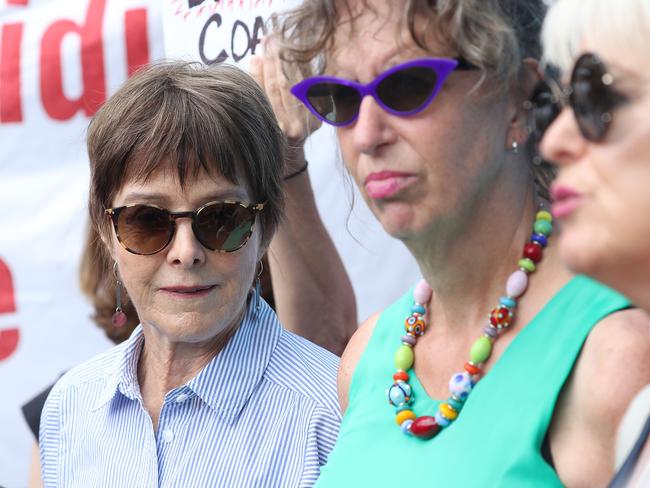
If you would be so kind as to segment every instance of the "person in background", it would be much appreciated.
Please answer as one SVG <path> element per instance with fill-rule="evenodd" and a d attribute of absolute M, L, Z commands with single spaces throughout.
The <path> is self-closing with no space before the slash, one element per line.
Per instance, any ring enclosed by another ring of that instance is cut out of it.
<path fill-rule="evenodd" d="M 343 356 L 339 373 L 339 399 L 345 414 L 337 443 L 318 482 L 318 487 L 432 485 L 464 487 L 603 486 L 613 473 L 615 427 L 631 397 L 650 379 L 646 318 L 622 296 L 597 282 L 565 271 L 554 242 L 552 217 L 546 209 L 551 169 L 535 157 L 529 136 L 527 104 L 538 82 L 539 35 L 544 9 L 542 0 L 371 0 L 313 0 L 279 18 L 275 39 L 257 65 L 256 77 L 266 89 L 299 159 L 299 146 L 310 126 L 288 88 L 319 121 L 336 126 L 342 157 L 363 196 L 387 232 L 404 243 L 416 259 L 425 279 L 395 304 L 369 318 L 354 335 Z M 304 250 L 319 226 L 318 216 L 288 211 L 297 233 L 284 245 Z M 297 252 L 294 271 L 297 276 L 311 276 L 321 257 Z M 305 177 L 287 188 L 289 198 L 307 198 Z M 283 82 L 279 59 L 289 80 Z"/>
<path fill-rule="evenodd" d="M 563 225 L 558 243 L 560 256 L 575 272 L 587 274 L 620 291 L 639 307 L 650 312 L 650 154 L 650 73 L 645 65 L 650 59 L 647 48 L 650 44 L 650 3 L 645 0 L 624 0 L 617 2 L 594 0 L 583 2 L 560 0 L 554 4 L 545 23 L 543 36 L 546 61 L 559 67 L 562 74 L 561 88 L 551 84 L 555 89 L 537 109 L 537 132 L 544 135 L 541 145 L 542 154 L 558 166 L 559 174 L 553 186 L 553 212 Z M 646 386 L 633 403 L 621 427 L 632 430 L 631 443 L 621 446 L 620 460 L 624 462 L 610 487 L 650 487 L 650 386 Z M 647 360 L 635 361 L 635 347 L 631 347 L 620 376 L 636 375 L 638 370 L 648 371 Z M 638 340 L 647 345 L 650 341 L 650 330 L 646 321 L 645 333 Z M 619 390 L 615 387 L 610 394 L 616 399 Z"/>
<path fill-rule="evenodd" d="M 40 423 L 40 454 L 44 486 L 312 486 L 337 436 L 339 418 L 335 390 L 336 356 L 283 329 L 272 309 L 261 299 L 256 283 L 261 259 L 283 214 L 284 139 L 266 97 L 251 77 L 234 66 L 203 67 L 195 63 L 171 62 L 149 66 L 132 77 L 101 107 L 90 124 L 87 143 L 91 169 L 89 208 L 92 225 L 100 236 L 112 269 L 102 269 L 104 277 L 112 271 L 117 283 L 115 324 L 125 323 L 120 290 L 126 290 L 141 322 L 127 341 L 66 373 L 56 384 L 47 399 Z"/>

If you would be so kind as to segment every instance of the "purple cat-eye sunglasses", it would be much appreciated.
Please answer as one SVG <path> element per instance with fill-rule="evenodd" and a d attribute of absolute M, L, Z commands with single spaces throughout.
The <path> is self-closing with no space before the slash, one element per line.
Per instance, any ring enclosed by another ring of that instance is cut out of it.
<path fill-rule="evenodd" d="M 335 126 L 345 126 L 353 123 L 357 119 L 362 99 L 367 95 L 371 95 L 384 110 L 394 115 L 403 116 L 413 115 L 425 109 L 435 97 L 449 74 L 454 70 L 469 70 L 477 68 L 462 58 L 422 58 L 403 63 L 386 70 L 368 84 L 363 84 L 349 80 L 327 76 L 320 76 L 308 78 L 292 87 L 291 91 L 318 119 Z"/>

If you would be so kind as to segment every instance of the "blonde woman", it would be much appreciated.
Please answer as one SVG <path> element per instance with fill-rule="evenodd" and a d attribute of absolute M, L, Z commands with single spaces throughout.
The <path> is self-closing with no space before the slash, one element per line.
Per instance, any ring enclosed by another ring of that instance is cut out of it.
<path fill-rule="evenodd" d="M 544 47 L 547 60 L 559 66 L 563 73 L 563 89 L 555 94 L 560 113 L 546 131 L 541 147 L 544 155 L 558 165 L 559 173 L 553 188 L 555 216 L 563 222 L 558 244 L 561 257 L 576 272 L 588 274 L 622 292 L 641 308 L 650 311 L 650 143 L 650 73 L 647 68 L 650 57 L 650 3 L 645 0 L 593 0 L 582 2 L 559 0 L 551 10 L 544 29 Z M 638 418 L 637 438 L 623 466 L 611 486 L 650 486 L 650 444 L 647 440 L 650 429 L 650 391 L 647 387 L 634 403 L 634 410 L 627 415 L 626 429 L 634 417 Z M 637 362 L 631 346 L 625 374 L 637 375 L 639 369 L 648 369 L 646 361 Z M 650 342 L 648 326 L 638 339 L 645 344 Z"/>

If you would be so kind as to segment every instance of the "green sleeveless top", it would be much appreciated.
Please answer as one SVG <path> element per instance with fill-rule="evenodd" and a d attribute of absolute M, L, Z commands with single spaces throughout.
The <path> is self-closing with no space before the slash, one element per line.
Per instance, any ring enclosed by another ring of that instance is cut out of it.
<path fill-rule="evenodd" d="M 562 487 L 554 469 L 542 458 L 541 449 L 560 392 L 591 329 L 608 314 L 629 307 L 629 302 L 622 296 L 594 281 L 580 275 L 567 283 L 514 339 L 486 376 L 476 385 L 456 421 L 428 442 L 404 435 L 395 422 L 394 408 L 388 404 L 386 393 L 394 374 L 393 355 L 403 333 L 403 324 L 412 304 L 412 290 L 382 313 L 351 380 L 349 406 L 343 419 L 338 440 L 317 483 L 317 488 L 368 487 L 497 487 Z M 412 370 L 410 382 L 415 398 L 413 409 L 417 415 L 433 415 L 442 399 L 434 400 L 428 396 Z"/>

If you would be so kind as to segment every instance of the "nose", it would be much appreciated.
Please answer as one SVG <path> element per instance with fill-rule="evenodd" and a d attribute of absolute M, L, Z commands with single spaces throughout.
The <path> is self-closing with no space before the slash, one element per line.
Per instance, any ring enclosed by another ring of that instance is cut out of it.
<path fill-rule="evenodd" d="M 352 127 L 353 133 L 352 141 L 357 152 L 369 155 L 373 155 L 382 146 L 395 140 L 395 134 L 393 130 L 386 122 L 387 118 L 391 115 L 382 109 L 373 97 L 368 95 L 362 99 L 357 120 Z"/>
<path fill-rule="evenodd" d="M 190 268 L 204 263 L 206 259 L 206 250 L 197 239 L 193 232 L 191 219 L 187 218 L 182 218 L 175 221 L 176 228 L 174 236 L 169 246 L 167 253 L 167 261 L 174 266 L 180 266 L 186 268 Z"/>
<path fill-rule="evenodd" d="M 580 157 L 586 146 L 587 142 L 582 135 L 579 129 L 572 110 L 568 107 L 563 109 L 559 115 L 547 129 L 540 144 L 540 151 L 544 158 L 553 162 L 559 166 L 567 165 L 575 161 Z"/>

